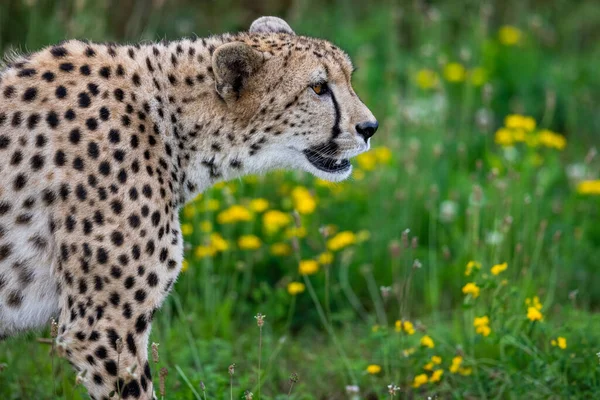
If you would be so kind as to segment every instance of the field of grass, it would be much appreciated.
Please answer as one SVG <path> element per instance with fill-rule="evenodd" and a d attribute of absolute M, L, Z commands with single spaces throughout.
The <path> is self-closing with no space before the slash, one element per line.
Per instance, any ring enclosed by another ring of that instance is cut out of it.
<path fill-rule="evenodd" d="M 353 78 L 356 91 L 379 119 L 380 129 L 371 141 L 373 150 L 357 158 L 352 179 L 333 185 L 298 172 L 279 172 L 216 185 L 182 210 L 182 227 L 187 244 L 184 270 L 166 304 L 155 316 L 151 341 L 158 343 L 159 361 L 153 367 L 158 396 L 167 399 L 410 399 L 414 398 L 493 399 L 600 399 L 600 156 L 596 155 L 600 140 L 600 5 L 595 1 L 461 1 L 429 2 L 271 1 L 258 5 L 249 2 L 135 1 L 10 1 L 0 3 L 0 53 L 14 50 L 25 52 L 71 37 L 105 41 L 155 40 L 246 29 L 255 16 L 268 13 L 284 16 L 297 33 L 328 38 L 349 52 L 358 69 Z M 32 333 L 0 343 L 0 399 L 86 399 L 71 367 L 62 359 L 50 357 L 50 346 L 36 339 L 49 336 L 49 331 Z M 158 392 L 160 368 L 167 368 L 164 397 Z"/>

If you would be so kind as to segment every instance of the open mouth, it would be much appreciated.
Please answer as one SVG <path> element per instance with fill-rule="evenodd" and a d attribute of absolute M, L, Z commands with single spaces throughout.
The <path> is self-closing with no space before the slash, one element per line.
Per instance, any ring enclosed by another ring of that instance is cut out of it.
<path fill-rule="evenodd" d="M 346 171 L 351 167 L 351 165 L 348 159 L 335 159 L 326 157 L 311 149 L 307 149 L 303 151 L 303 152 L 308 161 L 319 170 L 330 173 L 338 173 Z"/>

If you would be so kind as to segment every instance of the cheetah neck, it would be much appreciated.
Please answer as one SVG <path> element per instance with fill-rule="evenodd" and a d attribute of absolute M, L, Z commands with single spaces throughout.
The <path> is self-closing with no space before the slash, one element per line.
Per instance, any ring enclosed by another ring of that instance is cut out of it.
<path fill-rule="evenodd" d="M 212 68 L 211 55 L 215 48 L 228 41 L 235 40 L 234 36 L 224 35 L 185 43 L 174 42 L 159 50 L 161 67 L 152 66 L 152 61 L 147 61 L 152 68 L 151 76 L 152 84 L 149 88 L 150 115 L 165 145 L 167 154 L 171 154 L 177 177 L 175 188 L 177 205 L 182 205 L 219 181 L 229 180 L 253 173 L 260 173 L 278 167 L 277 157 L 270 157 L 268 148 L 264 148 L 264 137 L 250 115 L 233 114 L 215 89 L 215 78 Z M 149 59 L 156 59 L 156 45 L 146 50 L 155 57 Z M 250 104 L 245 109 L 258 109 L 257 105 Z"/>

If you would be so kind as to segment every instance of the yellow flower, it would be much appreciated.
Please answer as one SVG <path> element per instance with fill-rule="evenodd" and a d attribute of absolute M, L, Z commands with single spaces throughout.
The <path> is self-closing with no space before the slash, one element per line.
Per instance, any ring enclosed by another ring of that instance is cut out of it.
<path fill-rule="evenodd" d="M 506 128 L 513 129 L 522 129 L 528 132 L 530 132 L 534 130 L 536 126 L 536 122 L 535 119 L 529 116 L 525 116 L 517 114 L 510 114 L 505 117 L 504 123 Z"/>
<path fill-rule="evenodd" d="M 480 67 L 476 67 L 471 70 L 469 74 L 471 83 L 476 87 L 481 86 L 487 81 L 487 72 L 484 68 Z"/>
<path fill-rule="evenodd" d="M 217 251 L 226 251 L 229 247 L 229 246 L 227 242 L 221 235 L 217 233 L 214 233 L 210 235 L 210 241 L 213 248 Z"/>
<path fill-rule="evenodd" d="M 381 366 L 380 366 L 376 364 L 371 364 L 370 366 L 369 364 L 366 370 L 369 374 L 374 375 L 375 375 L 381 372 L 382 369 Z"/>
<path fill-rule="evenodd" d="M 515 141 L 514 142 L 513 134 L 511 130 L 506 128 L 501 128 L 496 131 L 495 136 L 495 143 L 500 145 L 503 146 L 509 146 L 513 145 Z"/>
<path fill-rule="evenodd" d="M 250 211 L 246 208 L 240 205 L 234 205 L 220 212 L 217 217 L 217 221 L 221 224 L 226 224 L 238 222 L 243 221 L 250 221 L 252 218 Z"/>
<path fill-rule="evenodd" d="M 195 256 L 198 258 L 210 257 L 215 256 L 216 252 L 212 247 L 208 246 L 199 246 L 195 248 Z"/>
<path fill-rule="evenodd" d="M 429 89 L 433 88 L 437 85 L 438 81 L 438 77 L 436 72 L 430 69 L 422 69 L 417 72 L 415 78 L 416 84 L 422 89 Z"/>
<path fill-rule="evenodd" d="M 466 295 L 470 294 L 474 299 L 478 297 L 480 293 L 480 288 L 473 282 L 469 282 L 471 283 L 467 283 L 462 289 L 462 292 Z"/>
<path fill-rule="evenodd" d="M 285 237 L 289 239 L 294 237 L 303 238 L 307 235 L 307 232 L 305 227 L 291 227 L 285 230 Z"/>
<path fill-rule="evenodd" d="M 437 369 L 439 370 L 435 370 L 429 380 L 429 382 L 433 383 L 434 382 L 438 382 L 440 381 L 444 371 L 441 369 Z"/>
<path fill-rule="evenodd" d="M 182 265 L 181 272 L 186 272 L 189 268 L 189 262 L 185 259 L 182 260 Z"/>
<path fill-rule="evenodd" d="M 220 204 L 218 200 L 214 199 L 210 199 L 206 202 L 205 207 L 205 209 L 209 211 L 216 211 L 220 208 Z"/>
<path fill-rule="evenodd" d="M 460 368 L 458 371 L 461 375 L 466 376 L 468 376 L 472 374 L 472 368 L 468 367 L 466 368 Z"/>
<path fill-rule="evenodd" d="M 577 187 L 577 191 L 579 194 L 588 195 L 600 195 L 600 180 L 587 180 L 580 182 Z"/>
<path fill-rule="evenodd" d="M 438 365 L 442 363 L 442 358 L 439 356 L 433 356 L 432 355 L 431 360 L 434 364 Z"/>
<path fill-rule="evenodd" d="M 413 335 L 415 332 L 414 325 L 409 321 L 403 321 L 403 328 L 405 332 L 409 335 Z"/>
<path fill-rule="evenodd" d="M 181 229 L 182 235 L 187 236 L 191 235 L 193 232 L 193 225 L 192 225 L 188 223 L 185 223 L 181 225 Z"/>
<path fill-rule="evenodd" d="M 357 161 L 359 167 L 363 170 L 367 171 L 371 171 L 375 169 L 376 167 L 377 162 L 377 158 L 374 152 L 373 151 L 369 152 L 362 153 L 356 157 L 356 161 Z"/>
<path fill-rule="evenodd" d="M 254 235 L 242 235 L 238 240 L 238 246 L 243 250 L 255 250 L 261 247 L 262 244 L 260 238 Z"/>
<path fill-rule="evenodd" d="M 333 262 L 334 256 L 331 252 L 323 252 L 318 256 L 318 260 L 319 264 L 324 265 L 329 265 Z"/>
<path fill-rule="evenodd" d="M 433 370 L 434 364 L 431 362 L 427 363 L 423 368 L 424 369 L 428 371 L 429 371 Z"/>
<path fill-rule="evenodd" d="M 465 273 L 466 276 L 470 276 L 474 269 L 475 269 L 479 270 L 481 267 L 481 263 L 474 261 L 469 261 L 466 266 Z"/>
<path fill-rule="evenodd" d="M 317 261 L 313 260 L 301 260 L 299 263 L 299 273 L 302 275 L 311 275 L 316 273 L 319 269 L 319 265 Z"/>
<path fill-rule="evenodd" d="M 208 233 L 212 231 L 212 224 L 210 221 L 206 220 L 205 220 L 200 223 L 200 230 L 205 233 Z"/>
<path fill-rule="evenodd" d="M 527 314 L 527 318 L 532 321 L 541 321 L 543 320 L 543 316 L 542 314 L 537 308 L 533 307 L 528 307 Z"/>
<path fill-rule="evenodd" d="M 552 346 L 557 346 L 564 350 L 565 349 L 567 348 L 567 339 L 561 336 L 560 336 L 555 339 L 557 340 L 553 340 Z"/>
<path fill-rule="evenodd" d="M 290 295 L 294 296 L 301 293 L 305 291 L 305 286 L 303 283 L 297 282 L 290 282 L 287 286 L 287 290 Z"/>
<path fill-rule="evenodd" d="M 561 135 L 548 130 L 541 130 L 538 135 L 538 139 L 539 143 L 549 148 L 553 148 L 558 150 L 562 150 L 565 148 L 567 143 L 565 138 Z"/>
<path fill-rule="evenodd" d="M 266 199 L 262 198 L 258 198 L 250 201 L 250 205 L 249 206 L 251 210 L 255 212 L 260 213 L 264 211 L 269 207 L 269 203 Z"/>
<path fill-rule="evenodd" d="M 428 382 L 428 376 L 425 374 L 422 374 L 415 376 L 412 386 L 413 388 L 417 388 Z"/>
<path fill-rule="evenodd" d="M 379 147 L 372 150 L 378 162 L 384 164 L 388 163 L 391 159 L 392 155 L 392 151 L 387 147 Z"/>
<path fill-rule="evenodd" d="M 432 348 L 434 348 L 435 345 L 433 340 L 430 336 L 426 335 L 420 339 L 420 344 L 425 347 Z"/>
<path fill-rule="evenodd" d="M 539 298 L 538 296 L 534 296 L 532 299 L 528 298 L 525 300 L 525 304 L 529 306 L 531 306 L 541 311 L 541 310 L 543 307 L 544 306 L 540 303 Z"/>
<path fill-rule="evenodd" d="M 296 186 L 292 191 L 291 195 L 293 202 L 294 208 L 301 214 L 309 214 L 313 213 L 316 207 L 316 201 L 310 192 L 306 188 L 301 186 Z"/>
<path fill-rule="evenodd" d="M 380 326 L 376 324 L 377 325 L 373 325 L 371 330 L 372 330 L 373 333 L 377 333 L 379 331 L 380 327 Z"/>
<path fill-rule="evenodd" d="M 464 81 L 466 76 L 466 72 L 465 68 L 462 64 L 453 62 L 454 63 L 449 63 L 445 65 L 443 73 L 445 78 L 448 82 L 456 83 Z"/>
<path fill-rule="evenodd" d="M 292 249 L 290 245 L 286 243 L 275 243 L 271 245 L 270 250 L 271 254 L 277 256 L 287 256 L 292 253 Z"/>
<path fill-rule="evenodd" d="M 522 35 L 521 31 L 517 28 L 509 25 L 505 25 L 500 28 L 498 33 L 498 37 L 501 44 L 508 46 L 512 46 L 516 45 L 521 41 Z"/>
<path fill-rule="evenodd" d="M 350 231 L 343 231 L 330 238 L 327 242 L 327 248 L 331 251 L 338 251 L 346 247 L 356 243 L 356 237 L 354 233 Z"/>
<path fill-rule="evenodd" d="M 263 227 L 268 234 L 274 234 L 282 228 L 288 225 L 292 222 L 291 216 L 287 213 L 277 210 L 269 210 L 263 214 L 262 219 Z"/>
<path fill-rule="evenodd" d="M 507 269 L 507 263 L 505 262 L 506 263 L 494 265 L 491 269 L 491 273 L 494 275 L 499 275 L 499 274 Z"/>
<path fill-rule="evenodd" d="M 491 332 L 491 328 L 489 327 L 489 323 L 490 323 L 489 319 L 486 315 L 482 317 L 475 317 L 473 325 L 474 325 L 476 332 L 477 333 L 482 335 L 483 336 L 488 337 Z"/>
<path fill-rule="evenodd" d="M 459 372 L 459 370 L 463 361 L 463 358 L 460 356 L 455 356 L 452 360 L 450 368 L 449 369 L 452 374 Z"/>

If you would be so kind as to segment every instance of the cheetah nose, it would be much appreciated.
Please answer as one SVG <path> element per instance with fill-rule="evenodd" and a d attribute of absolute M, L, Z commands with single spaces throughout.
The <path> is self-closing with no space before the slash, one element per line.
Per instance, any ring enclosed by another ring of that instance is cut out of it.
<path fill-rule="evenodd" d="M 366 142 L 370 137 L 374 135 L 378 128 L 378 123 L 377 121 L 371 122 L 373 121 L 365 121 L 367 122 L 362 122 L 356 125 L 356 130 L 359 135 L 363 137 Z"/>

